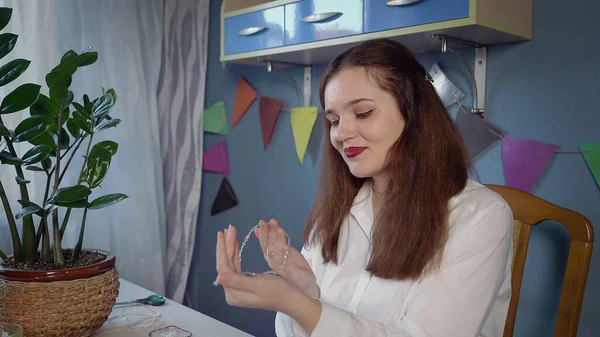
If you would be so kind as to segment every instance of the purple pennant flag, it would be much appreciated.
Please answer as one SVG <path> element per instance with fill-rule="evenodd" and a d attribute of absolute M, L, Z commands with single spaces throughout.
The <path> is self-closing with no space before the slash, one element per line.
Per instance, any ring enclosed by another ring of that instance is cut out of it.
<path fill-rule="evenodd" d="M 475 156 L 484 149 L 498 139 L 503 132 L 478 115 L 471 113 L 466 113 L 459 109 L 455 123 L 461 134 L 468 152 L 471 158 Z"/>
<path fill-rule="evenodd" d="M 552 144 L 535 141 L 504 135 L 502 141 L 502 157 L 506 182 L 507 186 L 519 189 L 530 193 L 542 172 L 553 159 L 557 146 Z"/>
<path fill-rule="evenodd" d="M 228 175 L 231 173 L 227 145 L 225 140 L 224 140 L 209 148 L 205 150 L 203 156 L 203 170 L 206 171 L 221 173 Z"/>

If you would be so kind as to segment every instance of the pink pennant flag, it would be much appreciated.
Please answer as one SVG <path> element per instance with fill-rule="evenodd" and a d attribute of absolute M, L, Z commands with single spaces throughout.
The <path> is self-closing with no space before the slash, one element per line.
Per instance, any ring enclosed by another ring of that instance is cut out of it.
<path fill-rule="evenodd" d="M 212 147 L 206 150 L 203 155 L 203 170 L 208 171 L 214 172 L 221 173 L 228 175 L 231 173 L 228 155 L 228 151 L 226 142 L 227 141 L 223 140 Z"/>
<path fill-rule="evenodd" d="M 504 135 L 502 141 L 502 157 L 506 182 L 507 186 L 519 189 L 526 192 L 530 192 L 539 178 L 543 171 L 552 160 L 555 155 L 556 145 Z"/>

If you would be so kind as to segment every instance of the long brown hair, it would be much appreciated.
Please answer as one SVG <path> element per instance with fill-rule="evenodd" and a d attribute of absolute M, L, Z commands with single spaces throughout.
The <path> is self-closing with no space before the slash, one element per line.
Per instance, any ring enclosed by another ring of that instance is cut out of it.
<path fill-rule="evenodd" d="M 361 66 L 371 78 L 384 90 L 394 96 L 405 121 L 405 127 L 400 137 L 390 149 L 385 162 L 389 181 L 379 215 L 374 221 L 372 237 L 371 257 L 366 269 L 372 274 L 381 278 L 406 279 L 416 279 L 439 264 L 448 234 L 448 200 L 464 189 L 467 181 L 470 161 L 461 136 L 429 79 L 424 68 L 406 47 L 391 40 L 382 39 L 365 42 L 342 53 L 331 62 L 324 72 L 320 87 L 320 103 L 324 108 L 324 91 L 330 79 L 344 69 Z M 311 210 L 304 233 L 305 242 L 321 243 L 321 253 L 325 262 L 338 262 L 338 243 L 343 220 L 347 217 L 354 200 L 365 179 L 354 177 L 341 156 L 329 141 L 330 124 L 325 118 L 324 157 L 321 163 L 318 193 Z"/>

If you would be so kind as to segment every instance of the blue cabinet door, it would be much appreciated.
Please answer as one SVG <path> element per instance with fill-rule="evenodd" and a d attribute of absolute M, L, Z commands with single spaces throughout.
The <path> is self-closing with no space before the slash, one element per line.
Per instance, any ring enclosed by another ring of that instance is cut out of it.
<path fill-rule="evenodd" d="M 291 45 L 347 36 L 363 33 L 363 17 L 364 11 L 363 0 L 304 0 L 296 3 L 289 4 L 285 6 L 285 21 L 286 25 L 285 40 L 285 45 Z"/>
<path fill-rule="evenodd" d="M 394 2 L 387 0 L 364 0 L 365 8 L 365 33 L 373 32 L 431 23 L 469 17 L 469 0 L 402 0 Z"/>
<path fill-rule="evenodd" d="M 240 53 L 270 48 L 279 47 L 284 45 L 284 29 L 285 11 L 284 6 L 280 6 L 227 18 L 224 21 L 224 53 L 227 55 Z"/>

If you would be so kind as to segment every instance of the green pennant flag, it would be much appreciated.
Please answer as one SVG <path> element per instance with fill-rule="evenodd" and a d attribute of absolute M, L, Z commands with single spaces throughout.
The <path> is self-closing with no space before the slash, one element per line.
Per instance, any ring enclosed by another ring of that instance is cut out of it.
<path fill-rule="evenodd" d="M 207 132 L 225 135 L 229 134 L 228 133 L 228 129 L 225 110 L 224 103 L 223 101 L 218 101 L 206 109 L 204 111 L 203 119 L 204 131 Z"/>
<path fill-rule="evenodd" d="M 595 142 L 591 143 L 581 144 L 579 147 L 586 162 L 592 174 L 599 186 L 600 186 L 600 142 Z"/>

